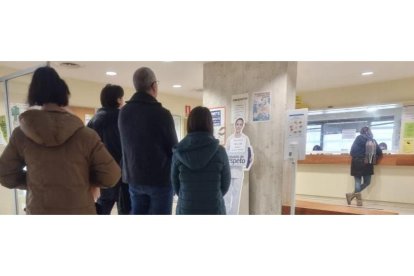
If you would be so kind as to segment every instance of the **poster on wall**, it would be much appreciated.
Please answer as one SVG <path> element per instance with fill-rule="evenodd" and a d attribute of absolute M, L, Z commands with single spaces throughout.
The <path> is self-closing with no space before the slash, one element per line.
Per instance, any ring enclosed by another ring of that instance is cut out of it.
<path fill-rule="evenodd" d="M 259 122 L 270 121 L 270 112 L 271 100 L 271 96 L 270 92 L 255 92 L 257 93 L 253 93 L 253 102 L 252 106 L 253 112 L 253 122 Z"/>
<path fill-rule="evenodd" d="M 287 111 L 287 118 L 286 122 L 287 128 L 285 131 L 285 148 L 284 153 L 285 161 L 293 157 L 299 160 L 304 160 L 306 155 L 306 147 L 307 129 L 308 109 L 298 109 Z"/>
<path fill-rule="evenodd" d="M 225 108 L 223 107 L 217 107 L 213 108 L 209 108 L 212 116 L 214 132 L 214 137 L 220 141 L 220 145 L 225 145 Z"/>
<path fill-rule="evenodd" d="M 7 132 L 6 117 L 7 116 L 3 115 L 1 116 L 0 117 L 0 144 L 2 145 L 6 145 L 8 140 Z"/>
<path fill-rule="evenodd" d="M 401 130 L 400 152 L 406 154 L 414 154 L 414 106 L 410 105 L 411 106 L 404 106 L 403 108 Z"/>
<path fill-rule="evenodd" d="M 243 118 L 246 123 L 248 119 L 248 100 L 249 94 L 245 93 L 243 94 L 232 95 L 231 108 L 231 122 L 235 122 L 237 118 Z"/>
<path fill-rule="evenodd" d="M 10 106 L 10 118 L 12 129 L 14 129 L 20 125 L 19 120 L 19 115 L 29 109 L 29 105 L 28 104 L 16 103 L 11 103 Z"/>

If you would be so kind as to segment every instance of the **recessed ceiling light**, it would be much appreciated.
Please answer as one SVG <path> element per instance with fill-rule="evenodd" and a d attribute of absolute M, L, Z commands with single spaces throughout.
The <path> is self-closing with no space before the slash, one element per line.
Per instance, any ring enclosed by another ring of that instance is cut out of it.
<path fill-rule="evenodd" d="M 180 88 L 183 86 L 179 84 L 175 84 L 171 87 L 176 88 Z"/>
<path fill-rule="evenodd" d="M 63 62 L 59 64 L 62 67 L 73 69 L 76 69 L 81 67 L 81 65 L 76 63 L 70 62 Z"/>
<path fill-rule="evenodd" d="M 108 71 L 107 70 L 106 75 L 111 76 L 115 76 L 118 74 L 116 72 L 112 71 Z"/>
<path fill-rule="evenodd" d="M 375 73 L 371 71 L 368 71 L 366 72 L 361 73 L 362 76 L 367 76 L 372 75 Z"/>

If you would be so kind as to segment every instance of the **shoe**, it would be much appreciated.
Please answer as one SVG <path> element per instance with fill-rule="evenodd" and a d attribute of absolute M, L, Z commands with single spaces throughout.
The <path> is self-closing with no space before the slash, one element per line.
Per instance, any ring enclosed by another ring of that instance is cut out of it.
<path fill-rule="evenodd" d="M 347 204 L 350 205 L 351 205 L 351 203 L 354 197 L 356 196 L 355 193 L 347 193 L 346 196 Z"/>
<path fill-rule="evenodd" d="M 361 207 L 362 205 L 363 207 L 362 196 L 361 198 L 361 193 L 355 193 L 355 195 L 357 199 L 357 206 Z"/>

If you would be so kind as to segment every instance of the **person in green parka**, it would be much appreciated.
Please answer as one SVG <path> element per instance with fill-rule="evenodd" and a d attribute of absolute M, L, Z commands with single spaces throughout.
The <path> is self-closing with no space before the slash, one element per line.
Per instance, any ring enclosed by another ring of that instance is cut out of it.
<path fill-rule="evenodd" d="M 187 127 L 188 135 L 178 144 L 173 149 L 173 154 L 171 172 L 171 178 L 174 191 L 178 196 L 178 201 L 176 211 L 176 215 L 194 215 L 208 214 L 210 215 L 219 214 L 226 215 L 226 210 L 223 197 L 227 192 L 229 188 L 231 179 L 229 162 L 226 151 L 223 146 L 219 145 L 219 140 L 215 139 L 213 135 L 213 123 L 211 114 L 209 108 L 198 106 L 191 111 L 188 118 Z"/>

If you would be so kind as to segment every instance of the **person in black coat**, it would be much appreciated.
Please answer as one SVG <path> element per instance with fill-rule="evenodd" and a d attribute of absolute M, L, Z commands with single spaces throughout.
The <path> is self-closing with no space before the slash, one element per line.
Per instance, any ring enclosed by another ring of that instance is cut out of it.
<path fill-rule="evenodd" d="M 224 147 L 219 145 L 219 140 L 215 139 L 213 135 L 213 126 L 212 117 L 209 109 L 200 106 L 193 109 L 189 114 L 187 126 L 188 135 L 173 149 L 173 163 L 171 171 L 171 177 L 175 194 L 178 194 L 178 202 L 176 212 L 177 215 L 219 214 L 226 215 L 226 209 L 223 196 L 228 192 L 231 180 L 230 167 L 228 157 Z"/>
<path fill-rule="evenodd" d="M 102 89 L 100 97 L 102 108 L 99 109 L 95 115 L 89 122 L 87 126 L 95 130 L 98 134 L 106 147 L 118 164 L 120 164 L 122 155 L 120 136 L 118 126 L 119 109 L 123 104 L 123 100 L 124 92 L 122 86 L 108 84 Z M 118 184 L 115 187 L 107 189 L 101 189 L 99 197 L 96 204 L 97 214 L 109 215 L 116 201 L 117 204 L 118 214 L 130 214 L 131 207 L 128 184 L 124 183 L 120 180 Z"/>
<path fill-rule="evenodd" d="M 153 71 L 150 68 L 142 67 L 135 72 L 133 77 L 134 85 L 137 91 L 121 110 L 118 122 L 121 137 L 122 151 L 122 175 L 123 181 L 129 183 L 131 197 L 132 209 L 132 214 L 171 214 L 172 210 L 173 194 L 170 176 L 172 152 L 172 147 L 178 143 L 173 118 L 170 112 L 161 105 L 156 99 L 158 92 L 158 82 Z"/>
<path fill-rule="evenodd" d="M 362 206 L 362 200 L 361 193 L 364 189 L 370 185 L 371 181 L 371 177 L 374 173 L 374 166 L 377 162 L 378 159 L 382 157 L 382 151 L 375 140 L 373 139 L 373 135 L 369 127 L 363 127 L 360 132 L 360 134 L 355 140 L 351 148 L 351 152 L 350 153 L 352 158 L 351 165 L 351 176 L 354 176 L 355 182 L 355 189 L 353 193 L 346 193 L 346 199 L 349 206 L 355 196 L 357 199 L 357 206 Z"/>

